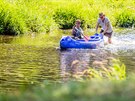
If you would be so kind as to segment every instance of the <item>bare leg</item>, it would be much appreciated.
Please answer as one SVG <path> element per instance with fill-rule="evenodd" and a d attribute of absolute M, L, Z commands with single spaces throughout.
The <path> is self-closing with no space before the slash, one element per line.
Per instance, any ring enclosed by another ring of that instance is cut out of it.
<path fill-rule="evenodd" d="M 111 44 L 112 42 L 111 38 L 108 38 L 108 43 Z"/>

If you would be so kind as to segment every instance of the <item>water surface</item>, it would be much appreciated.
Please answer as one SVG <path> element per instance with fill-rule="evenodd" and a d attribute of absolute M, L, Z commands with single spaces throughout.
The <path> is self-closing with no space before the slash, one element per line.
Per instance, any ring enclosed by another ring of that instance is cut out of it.
<path fill-rule="evenodd" d="M 18 43 L 20 40 L 20 43 L 22 38 L 17 36 L 17 40 L 20 39 L 19 41 L 14 41 L 16 37 L 10 36 L 0 36 L 0 91 L 3 92 L 10 92 L 19 90 L 20 88 L 27 89 L 31 88 L 32 86 L 36 86 L 46 80 L 53 81 L 51 82 L 67 81 L 75 74 L 84 70 L 91 67 L 95 67 L 99 68 L 101 66 L 111 66 L 111 62 L 112 58 L 116 58 L 121 60 L 127 67 L 127 73 L 134 73 L 135 71 L 135 31 L 132 30 L 132 31 L 116 33 L 115 34 L 113 38 L 113 44 L 109 45 L 107 45 L 104 47 L 105 48 L 92 50 L 88 49 L 75 49 L 63 51 L 57 50 L 55 46 L 50 47 L 46 45 L 47 46 L 31 45 L 27 45 Z M 48 39 L 48 41 L 55 42 L 55 40 L 59 40 L 60 38 L 59 36 L 57 39 L 53 38 L 52 41 Z M 41 38 L 38 39 L 41 41 Z M 28 42 L 28 38 L 26 38 L 27 40 Z M 23 40 L 25 39 L 24 37 Z M 17 43 L 12 43 L 15 42 Z M 53 43 L 48 43 L 51 44 Z"/>
<path fill-rule="evenodd" d="M 6 44 L 0 44 L 0 84 L 0 90 L 5 91 L 10 91 L 22 88 L 22 87 L 36 85 L 44 81 L 45 80 L 49 80 L 56 81 L 60 79 L 59 59 L 59 57 L 55 48 L 50 48 L 31 46 L 18 45 Z"/>

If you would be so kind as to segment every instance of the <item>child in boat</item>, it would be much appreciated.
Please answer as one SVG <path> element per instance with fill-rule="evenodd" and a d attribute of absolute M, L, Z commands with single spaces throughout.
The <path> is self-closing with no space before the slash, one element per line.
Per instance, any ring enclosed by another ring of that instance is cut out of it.
<path fill-rule="evenodd" d="M 82 37 L 83 34 L 83 31 L 81 27 L 80 28 L 81 24 L 81 22 L 78 18 L 78 20 L 76 20 L 75 24 L 72 29 L 72 34 L 74 39 L 83 39 L 83 35 Z"/>

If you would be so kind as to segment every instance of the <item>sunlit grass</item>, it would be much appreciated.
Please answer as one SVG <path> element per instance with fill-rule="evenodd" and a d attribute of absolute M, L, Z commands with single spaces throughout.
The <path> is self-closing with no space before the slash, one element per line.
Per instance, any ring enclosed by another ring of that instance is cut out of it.
<path fill-rule="evenodd" d="M 94 28 L 98 17 L 98 13 L 102 11 L 109 17 L 113 25 L 113 26 L 124 27 L 132 27 L 135 23 L 135 4 L 134 0 L 128 0 L 128 2 L 125 0 L 84 0 L 85 1 L 79 0 L 38 0 L 0 0 L 0 34 L 26 34 L 18 36 L 12 41 L 12 44 L 17 44 L 34 46 L 54 47 L 58 47 L 60 38 L 63 34 L 61 32 L 57 32 L 58 27 L 63 29 L 70 28 L 74 25 L 74 21 L 77 19 L 83 20 L 82 24 L 84 28 L 91 27 L 89 28 Z M 134 85 L 135 81 L 134 78 L 126 80 L 126 69 L 124 65 L 114 64 L 112 67 L 108 68 L 101 67 L 99 70 L 95 69 L 88 69 L 82 73 L 88 75 L 84 78 L 88 81 L 79 82 L 75 82 L 71 81 L 68 83 L 58 83 L 48 84 L 47 82 L 43 83 L 40 87 L 35 87 L 32 91 L 28 91 L 24 92 L 14 95 L 15 94 L 0 95 L 0 101 L 14 101 L 16 100 L 21 101 L 25 100 L 26 101 L 70 101 L 74 100 L 79 101 L 89 100 L 98 101 L 134 101 L 135 88 Z M 70 31 L 69 32 L 64 34 L 69 36 Z M 86 32 L 86 34 L 91 34 L 91 32 Z M 92 35 L 94 32 L 92 29 Z M 90 79 L 94 77 L 96 79 Z M 50 34 L 46 33 L 50 32 Z M 18 75 L 21 76 L 23 75 Z"/>
<path fill-rule="evenodd" d="M 79 0 L 74 0 L 76 1 L 70 0 L 39 0 L 10 0 L 0 0 L 0 7 L 1 5 L 0 12 L 0 34 L 22 34 L 31 33 L 35 32 L 38 33 L 42 32 L 47 33 L 51 31 L 54 31 L 59 28 L 67 29 L 72 28 L 76 19 L 81 19 L 82 21 L 82 26 L 85 30 L 87 27 L 94 28 L 95 28 L 99 12 L 104 12 L 109 19 L 110 19 L 113 26 L 124 27 L 133 27 L 135 24 L 135 2 L 132 0 L 128 0 L 128 2 L 124 0 L 102 0 L 104 1 L 96 0 L 83 0 L 85 1 Z"/>

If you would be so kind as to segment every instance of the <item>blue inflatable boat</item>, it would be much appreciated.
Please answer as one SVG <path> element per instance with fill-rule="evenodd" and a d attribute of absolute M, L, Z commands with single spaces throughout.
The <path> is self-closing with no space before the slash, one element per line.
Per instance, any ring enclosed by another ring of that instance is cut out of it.
<path fill-rule="evenodd" d="M 101 34 L 94 34 L 92 37 L 91 35 L 89 41 L 86 41 L 83 39 L 76 40 L 72 38 L 69 36 L 63 36 L 60 41 L 60 48 L 63 49 L 73 48 L 78 49 L 82 49 L 80 48 L 85 49 L 97 49 L 99 47 L 103 47 L 104 45 L 103 35 Z"/>

